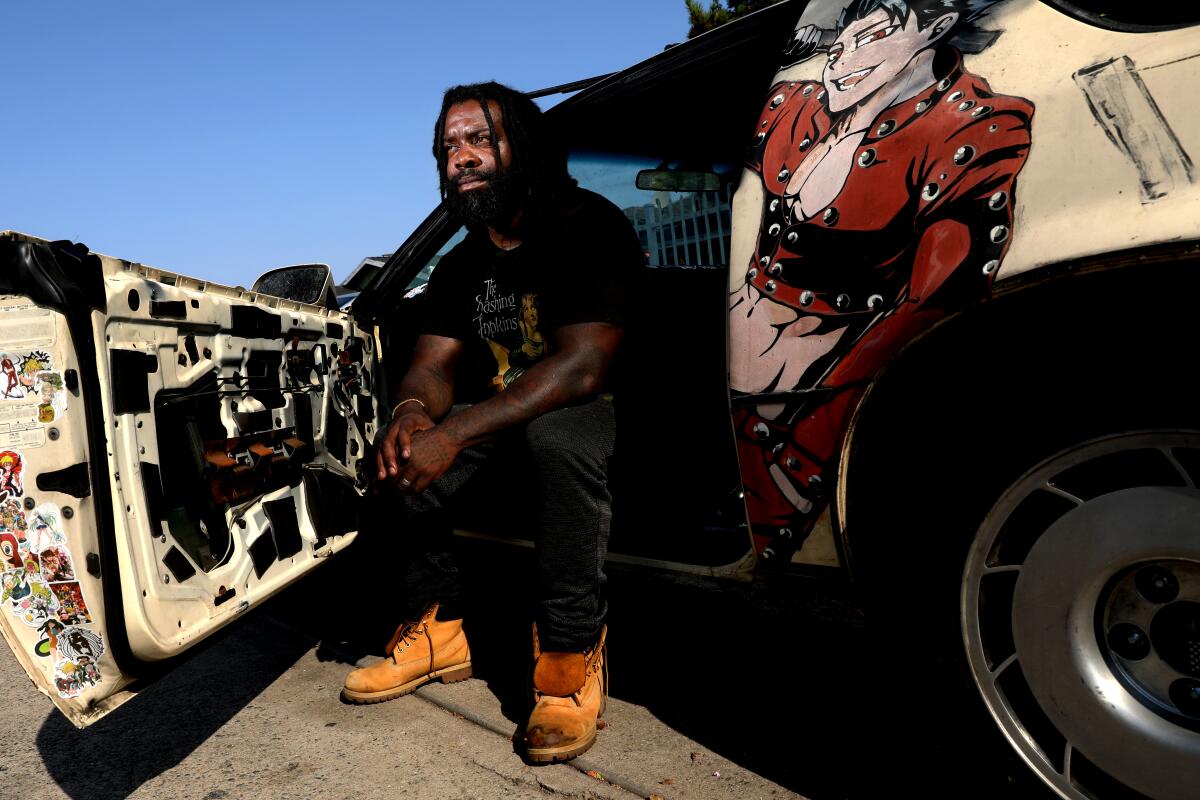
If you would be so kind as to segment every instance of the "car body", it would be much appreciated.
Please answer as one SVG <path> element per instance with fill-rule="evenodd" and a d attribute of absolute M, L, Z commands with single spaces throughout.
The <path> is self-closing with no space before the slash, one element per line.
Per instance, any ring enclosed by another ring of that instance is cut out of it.
<path fill-rule="evenodd" d="M 968 5 L 907 32 L 900 17 L 839 20 L 846 1 L 783 2 L 586 86 L 547 114 L 570 137 L 572 175 L 625 209 L 648 254 L 621 360 L 612 561 L 736 580 L 767 574 L 854 581 L 866 595 L 873 625 L 903 648 L 914 623 L 939 671 L 915 662 L 904 675 L 944 697 L 966 698 L 998 740 L 1061 797 L 1191 797 L 1200 783 L 1200 667 L 1187 659 L 1200 607 L 1199 405 L 1187 367 L 1200 248 L 1200 192 L 1191 158 L 1200 148 L 1193 87 L 1200 77 L 1200 34 L 1181 23 L 1138 25 L 1034 0 Z M 6 604 L 0 630 L 38 686 L 80 727 L 111 711 L 188 648 L 349 545 L 358 534 L 353 502 L 368 486 L 370 446 L 411 349 L 423 281 L 462 233 L 439 206 L 378 270 L 347 311 L 215 284 L 13 232 L 0 236 L 0 352 L 4 353 L 0 478 Z M 883 107 L 856 140 L 830 128 L 845 94 L 888 70 L 856 63 L 891 36 L 964 34 L 960 18 L 984 9 L 983 24 L 960 38 L 947 76 Z M 744 311 L 752 301 L 807 355 L 783 354 Z M 846 148 L 841 183 L 817 177 L 807 150 Z M 527 543 L 530 531 L 463 517 L 463 534 Z M 830 346 L 805 338 L 816 330 L 846 339 Z"/>

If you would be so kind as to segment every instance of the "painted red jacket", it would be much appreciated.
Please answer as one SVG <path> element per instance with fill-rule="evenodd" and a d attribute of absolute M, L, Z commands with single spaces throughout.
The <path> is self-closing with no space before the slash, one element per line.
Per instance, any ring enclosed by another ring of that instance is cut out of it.
<path fill-rule="evenodd" d="M 986 80 L 963 70 L 956 52 L 951 66 L 926 90 L 885 110 L 872 123 L 841 191 L 829 206 L 802 223 L 789 220 L 783 194 L 789 178 L 811 147 L 830 131 L 834 123 L 825 105 L 823 84 L 807 81 L 776 84 L 761 114 L 747 166 L 762 176 L 765 194 L 758 245 L 745 277 L 771 300 L 849 328 L 837 350 L 807 371 L 800 386 L 773 386 L 776 391 L 817 390 L 809 399 L 792 403 L 787 414 L 769 421 L 746 409 L 737 414 L 743 462 L 756 465 L 746 488 L 752 524 L 804 527 L 824 503 L 834 460 L 852 410 L 868 380 L 905 343 L 946 313 L 986 294 L 1012 237 L 1014 183 L 1028 153 L 1033 105 L 1021 98 L 993 94 Z"/>

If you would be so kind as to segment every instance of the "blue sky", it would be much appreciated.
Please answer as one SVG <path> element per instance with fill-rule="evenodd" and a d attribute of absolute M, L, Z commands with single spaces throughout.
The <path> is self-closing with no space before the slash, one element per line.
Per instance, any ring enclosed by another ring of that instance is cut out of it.
<path fill-rule="evenodd" d="M 434 206 L 438 197 L 430 141 L 442 91 L 455 83 L 494 79 L 528 90 L 621 69 L 685 38 L 687 26 L 683 0 L 379 2 L 182 2 L 96 2 L 92 0 L 4 0 L 5 39 L 0 64 L 7 93 L 0 143 L 6 169 L 0 180 L 0 226 L 48 238 L 80 240 L 98 252 L 227 283 L 247 285 L 269 267 L 298 262 L 328 262 L 339 280 L 364 257 L 393 250 Z"/>

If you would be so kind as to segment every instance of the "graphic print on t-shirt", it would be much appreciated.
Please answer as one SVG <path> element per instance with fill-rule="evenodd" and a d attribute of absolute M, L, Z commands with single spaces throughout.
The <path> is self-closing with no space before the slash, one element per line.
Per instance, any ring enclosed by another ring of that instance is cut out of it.
<path fill-rule="evenodd" d="M 516 293 L 501 294 L 497 289 L 496 280 L 484 279 L 482 292 L 475 297 L 477 314 L 474 320 L 479 335 L 489 346 L 495 359 L 497 371 L 491 382 L 494 391 L 502 391 L 545 354 L 545 342 L 538 328 L 538 295 L 531 293 L 520 294 L 519 304 Z"/>

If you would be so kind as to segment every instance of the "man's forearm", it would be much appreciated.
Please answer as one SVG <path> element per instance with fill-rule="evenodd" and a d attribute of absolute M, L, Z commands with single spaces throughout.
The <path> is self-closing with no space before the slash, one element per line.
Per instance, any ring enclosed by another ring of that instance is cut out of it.
<path fill-rule="evenodd" d="M 596 347 L 582 352 L 549 356 L 531 367 L 504 391 L 445 420 L 439 427 L 462 447 L 468 447 L 486 440 L 503 430 L 525 423 L 542 414 L 595 396 L 602 385 L 603 373 L 595 364 L 607 362 L 603 348 Z"/>
<path fill-rule="evenodd" d="M 410 368 L 401 381 L 393 397 L 392 409 L 397 413 L 418 408 L 417 403 L 410 403 L 397 409 L 395 404 L 411 399 L 419 401 L 424 407 L 425 413 L 435 421 L 443 418 L 449 411 L 453 403 L 453 388 L 442 373 L 419 365 Z"/>

